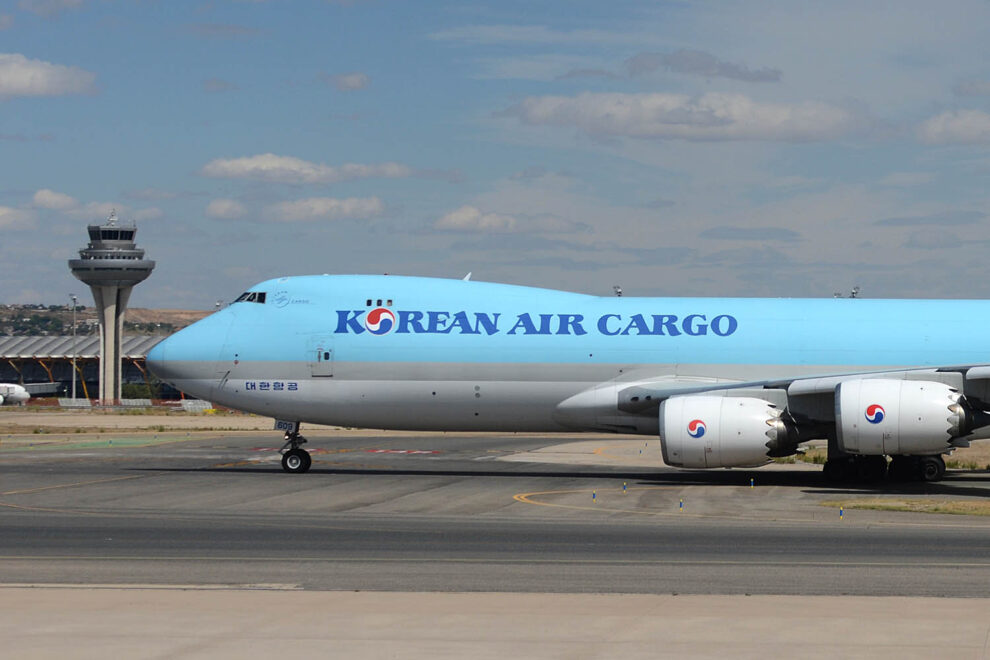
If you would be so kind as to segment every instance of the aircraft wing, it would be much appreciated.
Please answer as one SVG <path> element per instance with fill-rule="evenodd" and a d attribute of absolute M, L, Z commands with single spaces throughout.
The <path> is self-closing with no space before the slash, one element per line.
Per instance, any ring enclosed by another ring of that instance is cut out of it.
<path fill-rule="evenodd" d="M 52 394 L 57 393 L 61 385 L 55 382 L 50 382 L 46 383 L 31 383 L 23 385 L 26 391 L 33 396 L 45 394 Z"/>
<path fill-rule="evenodd" d="M 799 404 L 802 398 L 833 397 L 838 386 L 844 381 L 870 379 L 940 382 L 959 391 L 980 408 L 990 408 L 990 365 L 965 365 L 957 366 L 843 373 L 751 381 L 732 381 L 698 378 L 668 378 L 630 383 L 616 388 L 619 410 L 634 414 L 655 413 L 661 402 L 671 397 L 702 394 L 718 396 L 742 396 L 753 395 L 772 399 L 780 406 Z"/>
<path fill-rule="evenodd" d="M 793 454 L 801 443 L 816 440 L 842 441 L 842 452 L 873 455 L 903 453 L 937 453 L 968 445 L 969 440 L 990 436 L 990 365 L 964 365 L 842 373 L 748 381 L 732 381 L 695 377 L 667 377 L 626 382 L 610 381 L 575 395 L 558 405 L 556 417 L 564 425 L 625 433 L 659 433 L 663 440 L 681 432 L 695 422 L 702 422 L 711 433 L 729 433 L 721 439 L 721 445 L 730 442 L 730 428 L 752 436 L 748 446 L 771 450 L 769 456 Z M 698 458 L 694 467 L 712 466 L 712 461 Z"/>

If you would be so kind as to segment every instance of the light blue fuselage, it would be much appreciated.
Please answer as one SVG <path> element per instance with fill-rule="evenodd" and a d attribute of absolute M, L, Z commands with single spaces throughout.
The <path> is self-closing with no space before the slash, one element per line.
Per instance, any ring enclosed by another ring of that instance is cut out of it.
<path fill-rule="evenodd" d="M 617 392 L 634 384 L 663 384 L 668 390 L 721 381 L 758 381 L 903 368 L 990 363 L 990 303 L 983 301 L 598 297 L 550 290 L 469 281 L 387 276 L 307 276 L 269 280 L 249 289 L 264 296 L 264 302 L 239 301 L 166 339 L 148 354 L 148 363 L 157 375 L 188 393 L 230 407 L 281 419 L 359 427 L 434 430 L 617 430 L 656 434 L 656 417 L 625 412 L 617 408 Z"/>

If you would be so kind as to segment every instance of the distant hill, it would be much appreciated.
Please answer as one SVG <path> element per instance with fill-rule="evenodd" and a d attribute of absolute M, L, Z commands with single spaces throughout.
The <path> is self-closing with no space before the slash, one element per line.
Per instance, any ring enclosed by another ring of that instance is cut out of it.
<path fill-rule="evenodd" d="M 69 335 L 72 331 L 72 311 L 70 305 L 0 305 L 0 335 L 22 336 L 27 335 Z M 142 335 L 169 334 L 209 315 L 211 311 L 162 309 L 127 308 L 124 333 Z M 76 313 L 77 332 L 81 337 L 98 331 L 98 322 L 95 307 L 78 306 Z"/>
<path fill-rule="evenodd" d="M 129 308 L 126 312 L 126 321 L 136 323 L 155 323 L 170 324 L 177 329 L 187 326 L 209 315 L 212 311 L 189 310 Z"/>

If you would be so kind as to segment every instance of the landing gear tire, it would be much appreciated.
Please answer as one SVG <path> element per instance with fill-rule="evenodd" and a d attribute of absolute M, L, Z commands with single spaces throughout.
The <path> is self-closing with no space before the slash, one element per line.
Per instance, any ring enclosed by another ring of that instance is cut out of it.
<path fill-rule="evenodd" d="M 298 433 L 298 424 L 296 424 L 294 430 L 290 431 L 285 434 L 285 443 L 281 448 L 282 456 L 281 463 L 284 470 L 290 473 L 304 473 L 310 469 L 312 462 L 311 455 L 306 451 L 301 449 L 301 445 L 308 441 Z"/>
<path fill-rule="evenodd" d="M 921 456 L 918 463 L 918 473 L 921 480 L 927 482 L 933 482 L 940 481 L 944 476 L 946 468 L 944 460 L 940 455 Z"/>
<path fill-rule="evenodd" d="M 285 452 L 282 456 L 281 463 L 284 470 L 290 473 L 305 473 L 311 467 L 312 461 L 310 454 L 306 451 L 300 448 L 295 448 Z"/>

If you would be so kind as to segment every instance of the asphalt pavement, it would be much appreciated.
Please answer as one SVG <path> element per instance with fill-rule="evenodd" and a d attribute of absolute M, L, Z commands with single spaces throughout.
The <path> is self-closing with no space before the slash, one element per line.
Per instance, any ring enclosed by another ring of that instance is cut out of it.
<path fill-rule="evenodd" d="M 766 471 L 683 472 L 661 467 L 631 467 L 627 465 L 521 462 L 504 459 L 583 439 L 517 435 L 331 434 L 313 440 L 314 469 L 302 476 L 282 473 L 271 434 L 161 434 L 4 439 L 0 454 L 0 584 L 277 584 L 310 590 L 692 594 L 757 594 L 987 597 L 990 592 L 990 518 L 867 511 L 838 511 L 820 504 L 830 499 L 877 495 L 872 489 L 827 488 L 816 470 L 785 466 Z M 990 496 L 990 475 L 959 472 L 940 484 L 901 487 L 912 497 L 980 498 Z M 611 439 L 591 440 L 607 448 Z"/>

